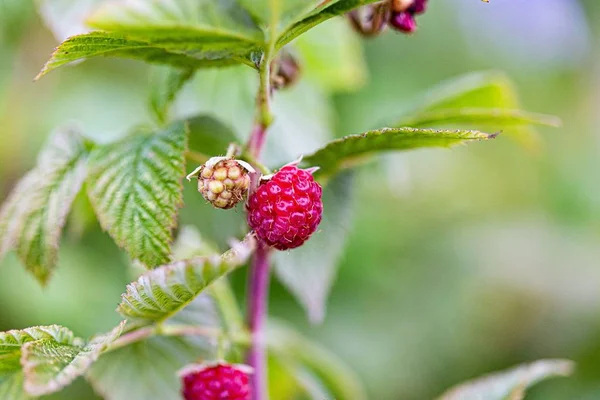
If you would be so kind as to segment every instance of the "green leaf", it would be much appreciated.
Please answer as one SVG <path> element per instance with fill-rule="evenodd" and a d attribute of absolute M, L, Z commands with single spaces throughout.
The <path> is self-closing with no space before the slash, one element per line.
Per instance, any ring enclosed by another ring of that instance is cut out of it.
<path fill-rule="evenodd" d="M 572 372 L 574 368 L 574 363 L 568 360 L 554 359 L 548 359 L 546 360 L 540 360 L 527 364 L 523 364 L 501 372 L 492 374 L 466 382 L 449 390 L 440 396 L 438 400 L 468 400 L 472 399 L 501 400 L 520 400 L 524 398 L 526 389 L 543 380 L 554 377 L 565 376 L 569 376 Z"/>
<path fill-rule="evenodd" d="M 517 92 L 511 80 L 506 74 L 496 71 L 485 71 L 472 73 L 450 79 L 439 84 L 427 91 L 421 100 L 417 101 L 414 107 L 415 110 L 441 110 L 451 108 L 497 108 L 518 109 L 520 106 Z"/>
<path fill-rule="evenodd" d="M 328 398 L 340 400 L 363 400 L 367 398 L 366 393 L 360 382 L 359 378 L 340 360 L 325 348 L 308 340 L 282 323 L 270 323 L 268 330 L 269 353 L 283 365 L 289 367 L 289 372 L 294 373 L 298 383 L 304 386 L 306 392 L 318 396 L 325 392 L 332 394 Z M 312 397 L 316 400 L 320 397 Z"/>
<path fill-rule="evenodd" d="M 509 126 L 532 125 L 541 125 L 553 127 L 558 127 L 561 123 L 560 119 L 553 116 L 522 111 L 520 110 L 493 108 L 450 108 L 431 111 L 427 111 L 404 118 L 398 124 L 398 126 L 424 127 L 448 124 L 454 125 L 458 124 L 471 126 L 478 125 L 494 126 L 498 128 Z"/>
<path fill-rule="evenodd" d="M 529 125 L 560 126 L 560 120 L 555 117 L 521 111 L 521 107 L 518 94 L 514 85 L 510 78 L 502 72 L 492 71 L 486 71 L 467 74 L 441 83 L 428 91 L 420 100 L 415 101 L 412 111 L 406 114 L 395 126 L 429 127 L 448 127 L 448 125 L 497 130 L 506 127 L 510 128 L 507 133 L 515 140 L 533 150 L 538 144 L 537 134 Z"/>
<path fill-rule="evenodd" d="M 51 339 L 42 339 L 26 343 L 22 349 L 21 361 L 25 375 L 24 385 L 26 392 L 32 395 L 38 396 L 53 393 L 60 390 L 74 381 L 77 377 L 82 376 L 106 349 L 113 342 L 120 336 L 124 325 L 124 321 L 107 334 L 94 337 L 86 346 L 79 346 L 73 343 L 61 343 Z"/>
<path fill-rule="evenodd" d="M 347 136 L 333 141 L 314 153 L 303 158 L 306 165 L 318 166 L 322 168 L 316 174 L 321 179 L 326 179 L 338 171 L 352 166 L 362 157 L 378 152 L 392 150 L 409 150 L 430 147 L 450 147 L 458 144 L 495 138 L 496 134 L 491 134 L 473 130 L 441 130 L 406 128 L 385 128 L 378 130 L 369 131 L 362 134 Z"/>
<path fill-rule="evenodd" d="M 103 354 L 93 365 L 86 376 L 98 394 L 107 400 L 179 399 L 181 394 L 180 381 L 177 372 L 185 365 L 199 359 L 215 359 L 218 337 L 207 338 L 196 334 L 184 337 L 166 336 L 152 336 Z M 163 323 L 159 333 L 164 333 L 172 327 L 176 328 L 183 325 L 208 329 L 219 329 L 222 325 L 213 299 L 205 293 L 197 297 L 178 314 Z"/>
<path fill-rule="evenodd" d="M 176 49 L 172 49 L 162 44 L 156 44 L 143 40 L 130 38 L 120 33 L 98 32 L 89 33 L 71 37 L 59 45 L 35 79 L 38 79 L 50 72 L 60 67 L 78 60 L 91 58 L 99 56 L 129 58 L 140 60 L 150 63 L 165 64 L 180 68 L 198 68 L 228 65 L 238 62 L 230 59 L 205 59 L 186 54 Z"/>
<path fill-rule="evenodd" d="M 20 363 L 21 355 L 21 350 L 24 345 L 38 341 L 51 341 L 55 343 L 73 345 L 71 344 L 83 343 L 78 339 L 76 339 L 71 331 L 65 328 L 55 325 L 49 326 L 41 326 L 28 328 L 21 330 L 14 330 L 6 332 L 0 332 L 0 398 L 4 399 L 19 400 L 24 400 L 32 398 L 25 393 L 23 386 L 24 377 Z"/>
<path fill-rule="evenodd" d="M 199 356 L 203 354 L 203 350 L 186 338 L 172 337 L 153 337 L 102 355 L 92 367 L 88 374 L 88 379 L 97 393 L 107 400 L 137 400 L 160 399 L 178 399 L 180 395 L 180 383 L 176 372 L 187 364 L 192 362 Z"/>
<path fill-rule="evenodd" d="M 339 260 L 343 253 L 346 233 L 350 230 L 354 181 L 352 172 L 347 172 L 337 176 L 324 188 L 323 195 L 324 208 L 323 219 L 318 230 L 302 247 L 286 252 L 278 252 L 274 254 L 275 270 L 278 278 L 294 295 L 307 311 L 309 319 L 313 322 L 320 322 L 324 319 L 327 298 L 331 287 L 335 279 Z"/>
<path fill-rule="evenodd" d="M 354 33 L 347 21 L 341 18 L 333 18 L 302 35 L 296 40 L 295 47 L 299 50 L 302 67 L 302 73 L 307 79 L 315 81 L 319 86 L 335 92 L 342 91 L 346 92 L 356 90 L 366 83 L 368 72 L 359 36 Z"/>
<path fill-rule="evenodd" d="M 176 97 L 187 81 L 191 79 L 194 73 L 194 69 L 176 69 L 168 67 L 157 67 L 152 70 L 151 77 L 151 90 L 149 102 L 150 109 L 157 122 L 163 124 L 168 121 L 168 116 L 170 108 Z"/>
<path fill-rule="evenodd" d="M 0 256 L 14 248 L 28 270 L 43 284 L 47 282 L 56 265 L 58 248 L 62 230 L 71 206 L 85 179 L 87 153 L 81 136 L 73 130 L 63 129 L 54 133 L 39 155 L 36 167 L 20 180 L 0 210 Z"/>
<path fill-rule="evenodd" d="M 117 309 L 124 317 L 146 323 L 163 321 L 172 316 L 191 302 L 211 283 L 245 263 L 247 259 L 254 249 L 254 240 L 252 236 L 248 236 L 245 240 L 233 246 L 232 249 L 220 256 L 212 257 L 198 257 L 165 265 L 144 274 L 136 281 L 128 285 L 126 293 L 122 297 L 122 301 Z"/>
<path fill-rule="evenodd" d="M 99 147 L 91 153 L 89 166 L 88 194 L 103 228 L 111 235 L 118 245 L 126 249 L 132 259 L 138 260 L 150 268 L 170 261 L 170 244 L 172 240 L 172 229 L 176 224 L 177 211 L 182 202 L 182 179 L 185 174 L 184 167 L 184 155 L 187 139 L 187 129 L 183 123 L 176 123 L 155 134 L 140 134 L 129 137 L 119 142 Z"/>
<path fill-rule="evenodd" d="M 234 0 L 158 0 L 150 2 L 143 0 L 127 0 L 120 2 L 106 2 L 87 21 L 90 26 L 107 31 L 125 34 L 129 37 L 149 42 L 159 47 L 174 49 L 198 59 L 213 60 L 234 59 L 248 57 L 249 53 L 261 47 L 263 36 L 261 31 Z"/>
<path fill-rule="evenodd" d="M 235 134 L 231 128 L 216 118 L 208 115 L 202 115 L 190 118 L 188 122 L 190 132 L 189 139 L 189 147 L 190 151 L 196 152 L 201 154 L 208 159 L 213 156 L 225 154 L 229 144 L 233 142 L 237 141 Z"/>
<path fill-rule="evenodd" d="M 358 7 L 379 1 L 380 0 L 332 0 L 330 1 L 322 1 L 320 6 L 316 8 L 302 17 L 296 22 L 287 28 L 280 36 L 277 42 L 277 48 L 280 48 L 305 32 L 333 17 L 344 14 Z"/>

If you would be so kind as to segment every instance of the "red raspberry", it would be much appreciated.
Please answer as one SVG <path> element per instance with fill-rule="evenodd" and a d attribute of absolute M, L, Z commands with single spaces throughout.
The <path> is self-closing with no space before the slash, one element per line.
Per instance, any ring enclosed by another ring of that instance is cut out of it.
<path fill-rule="evenodd" d="M 244 370 L 243 366 L 230 365 L 222 363 L 210 366 L 192 366 L 185 369 L 182 373 L 183 388 L 182 393 L 185 400 L 251 400 L 248 372 Z"/>
<path fill-rule="evenodd" d="M 260 240 L 277 249 L 284 250 L 295 248 L 303 244 L 316 230 L 322 218 L 322 188 L 308 171 L 300 169 L 293 165 L 289 165 L 284 167 L 269 180 L 261 184 L 251 196 L 248 202 L 248 223 Z"/>

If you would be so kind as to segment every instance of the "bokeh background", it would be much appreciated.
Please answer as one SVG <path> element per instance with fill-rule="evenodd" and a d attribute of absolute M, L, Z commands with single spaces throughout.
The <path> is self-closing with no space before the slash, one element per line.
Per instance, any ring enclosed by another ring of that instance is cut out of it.
<path fill-rule="evenodd" d="M 551 357 L 573 358 L 579 366 L 573 378 L 548 381 L 533 388 L 530 399 L 600 399 L 600 108 L 600 3 L 596 0 L 493 0 L 488 4 L 475 0 L 431 1 L 430 11 L 419 19 L 419 31 L 411 37 L 392 33 L 370 40 L 349 39 L 342 20 L 335 21 L 337 36 L 314 35 L 298 45 L 306 73 L 301 85 L 275 97 L 276 107 L 291 107 L 277 123 L 285 125 L 285 142 L 269 143 L 271 150 L 283 146 L 308 151 L 331 136 L 358 133 L 410 105 L 413 98 L 442 80 L 473 71 L 494 69 L 504 71 L 516 82 L 525 109 L 559 115 L 564 123 L 561 129 L 541 129 L 537 148 L 525 147 L 503 135 L 494 141 L 449 150 L 430 150 L 388 155 L 359 171 L 353 220 L 324 323 L 310 326 L 300 305 L 276 282 L 270 302 L 273 315 L 292 322 L 295 327 L 331 349 L 356 370 L 374 400 L 429 399 L 458 382 L 522 362 Z M 138 62 L 110 59 L 91 60 L 73 68 L 64 68 L 35 83 L 33 78 L 58 42 L 36 14 L 31 0 L 0 0 L 0 198 L 4 198 L 17 180 L 34 164 L 37 152 L 53 128 L 68 123 L 80 126 L 86 135 L 103 143 L 118 138 L 136 124 L 147 123 L 148 67 Z M 89 215 L 89 204 L 79 198 L 61 246 L 59 268 L 49 286 L 41 289 L 11 253 L 0 264 L 0 330 L 55 323 L 70 327 L 81 337 L 108 330 L 120 319 L 114 310 L 125 285 L 133 276 L 127 259 Z M 252 88 L 235 82 L 243 72 L 233 69 L 219 81 L 204 71 L 187 87 L 176 108 L 179 115 L 213 111 L 239 132 L 249 131 L 249 116 L 238 110 L 252 107 Z M 215 214 L 188 188 L 181 223 L 196 225 L 201 232 L 224 238 L 230 233 L 218 227 L 230 217 Z M 337 39 L 345 41 L 338 54 L 347 63 L 328 68 L 318 47 Z M 96 399 L 92 390 L 80 381 L 53 399 Z M 244 288 L 244 271 L 232 277 L 241 299 Z M 271 151 L 272 163 L 279 162 L 280 152 Z M 61 28 L 69 32 L 68 20 Z"/>

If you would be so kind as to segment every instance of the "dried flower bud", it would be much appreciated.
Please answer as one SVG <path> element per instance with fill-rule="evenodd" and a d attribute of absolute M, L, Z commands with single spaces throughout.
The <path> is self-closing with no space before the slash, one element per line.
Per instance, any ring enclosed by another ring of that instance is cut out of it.
<path fill-rule="evenodd" d="M 355 31 L 366 37 L 371 37 L 379 35 L 386 28 L 386 22 L 389 18 L 390 11 L 388 3 L 380 3 L 378 4 L 374 4 L 361 7 L 350 12 L 347 15 Z"/>
<path fill-rule="evenodd" d="M 301 74 L 301 68 L 296 58 L 289 51 L 283 50 L 277 58 L 272 65 L 271 85 L 273 89 L 283 89 L 291 86 L 298 81 Z"/>
<path fill-rule="evenodd" d="M 242 200 L 247 193 L 250 183 L 250 178 L 249 173 L 255 172 L 253 168 L 246 162 L 226 157 L 213 157 L 186 177 L 189 181 L 192 176 L 197 176 L 198 182 L 198 190 L 208 202 L 210 202 L 215 208 L 228 209 L 233 208 L 236 204 Z"/>

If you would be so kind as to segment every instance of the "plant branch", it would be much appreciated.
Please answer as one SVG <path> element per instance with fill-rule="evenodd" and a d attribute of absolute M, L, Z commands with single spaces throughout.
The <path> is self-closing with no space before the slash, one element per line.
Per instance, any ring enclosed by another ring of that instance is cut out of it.
<path fill-rule="evenodd" d="M 254 159 L 259 160 L 266 140 L 266 131 L 273 121 L 273 117 L 271 113 L 270 99 L 271 95 L 270 74 L 270 63 L 271 53 L 267 52 L 262 56 L 259 67 L 259 87 L 256 102 L 256 114 L 255 123 L 250 136 L 247 146 L 247 151 Z"/>
<path fill-rule="evenodd" d="M 269 248 L 263 243 L 259 242 L 253 259 L 250 271 L 248 293 L 248 321 L 251 337 L 251 346 L 247 357 L 248 363 L 255 370 L 251 376 L 252 399 L 257 400 L 268 400 L 267 386 L 266 343 L 264 324 L 265 325 L 267 313 L 267 305 L 270 273 L 269 256 Z"/>

